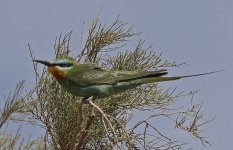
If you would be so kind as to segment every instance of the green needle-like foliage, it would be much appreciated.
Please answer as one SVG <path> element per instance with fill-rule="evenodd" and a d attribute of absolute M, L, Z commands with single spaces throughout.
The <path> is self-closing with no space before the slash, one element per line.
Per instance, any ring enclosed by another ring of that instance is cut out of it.
<path fill-rule="evenodd" d="M 23 101 L 24 114 L 27 114 L 26 118 L 32 119 L 34 124 L 41 126 L 45 129 L 45 134 L 41 142 L 43 146 L 37 149 L 69 150 L 73 149 L 101 149 L 105 150 L 116 149 L 178 149 L 187 148 L 187 142 L 172 137 L 160 131 L 161 127 L 157 126 L 154 122 L 161 118 L 169 121 L 171 128 L 178 128 L 192 135 L 194 138 L 199 140 L 205 145 L 210 143 L 202 136 L 200 128 L 207 122 L 203 122 L 202 118 L 203 116 L 200 104 L 182 107 L 178 104 L 180 98 L 186 96 L 186 98 L 193 97 L 194 91 L 187 94 L 171 88 L 164 88 L 155 83 L 151 84 L 143 85 L 135 89 L 109 97 L 95 100 L 95 104 L 104 112 L 102 113 L 88 104 L 83 104 L 80 97 L 75 97 L 63 90 L 55 79 L 47 73 L 46 68 L 38 68 L 37 64 L 33 63 L 35 72 L 35 85 L 32 89 L 28 91 L 22 99 Z M 145 48 L 145 42 L 141 40 L 130 50 L 126 50 L 127 45 L 133 37 L 138 37 L 139 33 L 133 33 L 132 27 L 128 27 L 127 23 L 117 18 L 112 24 L 108 25 L 100 23 L 99 19 L 95 19 L 90 25 L 86 36 L 82 29 L 82 40 L 83 48 L 79 51 L 72 50 L 70 46 L 71 32 L 63 36 L 62 34 L 57 38 L 54 46 L 55 58 L 66 56 L 74 57 L 78 62 L 90 62 L 107 69 L 130 70 L 142 71 L 153 70 L 163 67 L 169 68 L 178 67 L 183 64 L 168 63 L 170 62 L 161 59 L 161 55 L 152 50 L 150 46 Z M 137 119 L 137 113 L 147 116 L 142 119 Z M 31 58 L 35 59 L 32 54 L 32 50 L 29 44 L 29 49 L 31 53 Z M 2 112 L 3 120 L 5 115 Z M 11 112 L 6 110 L 5 112 Z"/>

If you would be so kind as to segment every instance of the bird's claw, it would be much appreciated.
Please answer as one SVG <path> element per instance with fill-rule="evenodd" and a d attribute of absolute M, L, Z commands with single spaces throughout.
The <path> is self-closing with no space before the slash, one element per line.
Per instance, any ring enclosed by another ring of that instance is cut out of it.
<path fill-rule="evenodd" d="M 83 103 L 88 104 L 90 103 L 88 102 L 94 100 L 93 96 L 89 97 L 86 97 L 82 99 Z"/>

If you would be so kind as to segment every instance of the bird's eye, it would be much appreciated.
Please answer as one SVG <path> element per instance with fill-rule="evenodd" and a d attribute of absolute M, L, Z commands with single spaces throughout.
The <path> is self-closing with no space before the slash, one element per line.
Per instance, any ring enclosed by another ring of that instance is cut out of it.
<path fill-rule="evenodd" d="M 58 63 L 55 65 L 62 67 L 71 67 L 72 65 L 72 63 Z"/>

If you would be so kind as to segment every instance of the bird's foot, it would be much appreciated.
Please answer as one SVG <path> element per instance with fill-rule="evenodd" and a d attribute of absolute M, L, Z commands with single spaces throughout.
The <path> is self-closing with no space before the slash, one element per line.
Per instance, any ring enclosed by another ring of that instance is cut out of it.
<path fill-rule="evenodd" d="M 83 103 L 88 104 L 89 104 L 89 101 L 93 101 L 94 99 L 94 97 L 92 96 L 90 97 L 85 97 L 82 99 Z"/>

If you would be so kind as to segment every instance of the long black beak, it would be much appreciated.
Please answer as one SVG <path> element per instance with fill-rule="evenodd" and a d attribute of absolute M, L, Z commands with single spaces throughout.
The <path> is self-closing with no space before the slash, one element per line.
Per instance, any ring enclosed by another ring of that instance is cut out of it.
<path fill-rule="evenodd" d="M 33 60 L 31 61 L 37 62 L 43 64 L 47 66 L 54 66 L 54 64 L 47 61 L 39 60 Z"/>

